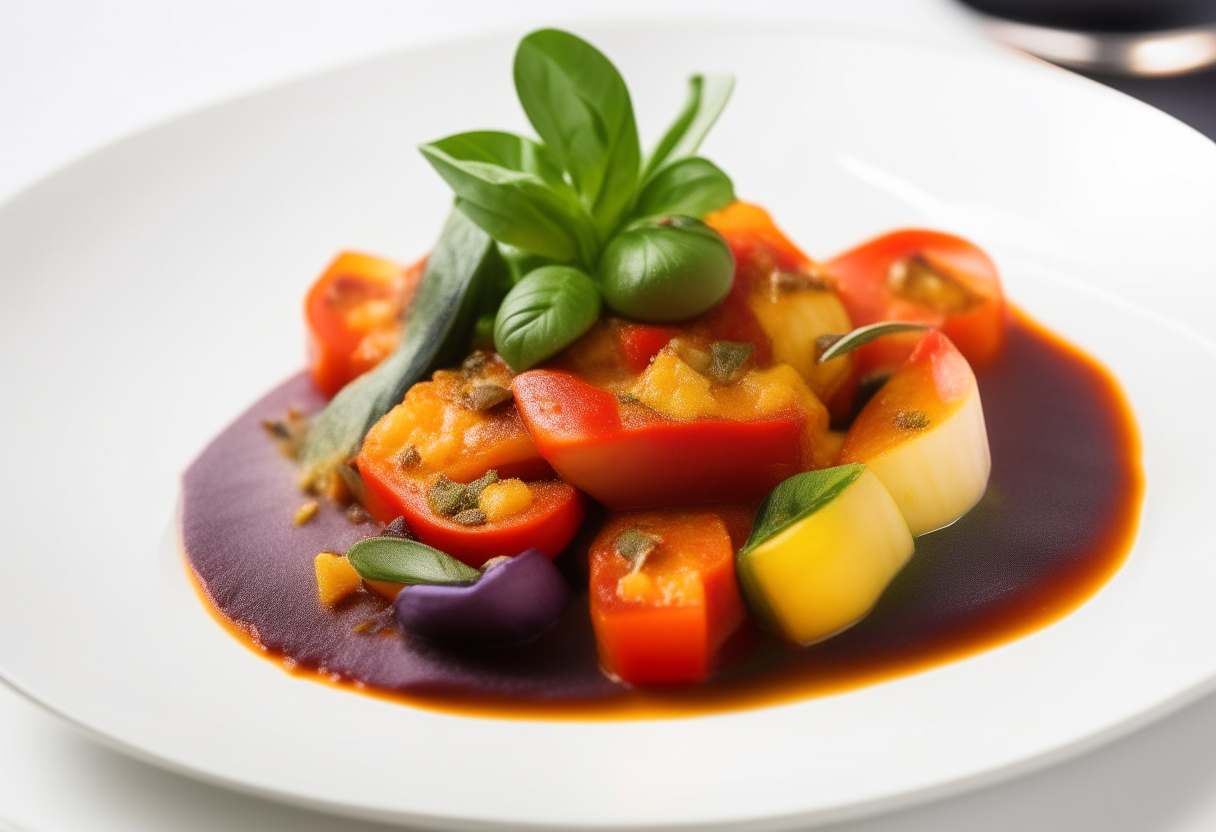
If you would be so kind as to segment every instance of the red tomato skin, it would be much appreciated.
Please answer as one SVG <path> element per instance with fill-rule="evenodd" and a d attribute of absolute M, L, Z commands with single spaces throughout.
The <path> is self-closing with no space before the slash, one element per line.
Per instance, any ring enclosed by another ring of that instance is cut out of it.
<path fill-rule="evenodd" d="M 726 502 L 744 502 L 764 498 L 778 483 L 802 470 L 800 442 L 804 418 L 799 413 L 745 421 L 708 418 L 686 422 L 641 418 L 622 420 L 615 397 L 562 370 L 538 369 L 515 376 L 511 385 L 519 412 L 541 456 L 565 479 L 611 509 L 619 509 Z"/>
<path fill-rule="evenodd" d="M 385 259 L 353 252 L 343 252 L 336 257 L 310 289 L 305 299 L 305 315 L 309 372 L 317 389 L 329 398 L 345 385 L 375 365 L 358 355 L 358 348 L 369 332 L 350 328 L 334 295 L 343 286 L 345 292 L 370 299 L 386 300 L 392 303 L 397 314 L 409 303 L 420 279 L 425 260 L 406 268 Z"/>
<path fill-rule="evenodd" d="M 557 480 L 529 482 L 534 494 L 534 503 L 529 509 L 496 522 L 475 526 L 464 526 L 431 511 L 426 498 L 426 485 L 421 481 L 403 478 L 391 460 L 378 460 L 359 457 L 359 469 L 369 493 L 364 505 L 376 519 L 386 524 L 401 515 L 423 543 L 445 552 L 476 568 L 495 557 L 512 557 L 534 546 L 550 558 L 555 558 L 573 539 L 585 517 L 588 506 L 587 497 L 567 483 Z"/>
<path fill-rule="evenodd" d="M 655 326 L 632 324 L 625 324 L 621 326 L 620 342 L 626 365 L 633 372 L 643 372 L 654 357 L 676 334 L 671 330 Z"/>
<path fill-rule="evenodd" d="M 824 270 L 836 281 L 837 291 L 855 326 L 894 320 L 920 322 L 940 329 L 974 366 L 982 366 L 995 358 L 1003 348 L 1008 314 L 996 266 L 984 252 L 965 239 L 941 232 L 914 229 L 893 232 L 869 241 L 825 263 Z M 981 300 L 974 307 L 962 313 L 948 313 L 898 296 L 889 288 L 888 275 L 893 262 L 918 255 L 947 270 Z M 893 372 L 902 364 L 920 339 L 917 333 L 887 336 L 856 351 L 859 376 Z"/>

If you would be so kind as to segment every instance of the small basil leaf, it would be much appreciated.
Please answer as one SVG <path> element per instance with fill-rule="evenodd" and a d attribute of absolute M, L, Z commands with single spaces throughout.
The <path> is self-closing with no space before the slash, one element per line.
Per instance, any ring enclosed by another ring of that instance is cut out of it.
<path fill-rule="evenodd" d="M 568 266 L 545 266 L 530 273 L 512 288 L 500 306 L 495 325 L 494 338 L 497 351 L 515 371 L 522 372 L 563 349 L 587 331 L 599 316 L 600 298 L 598 288 L 586 273 Z"/>
<path fill-rule="evenodd" d="M 515 170 L 477 158 L 462 158 L 458 155 L 470 152 L 466 134 L 419 147 L 421 152 L 457 194 L 457 207 L 495 240 L 560 261 L 589 261 L 598 248 L 598 242 L 589 218 L 573 192 L 564 184 L 552 185 L 537 173 L 524 170 Z"/>
<path fill-rule="evenodd" d="M 432 144 L 454 158 L 469 162 L 484 162 L 514 171 L 534 174 L 552 187 L 569 189 L 560 166 L 545 146 L 528 138 L 500 131 L 474 131 L 450 136 Z"/>
<path fill-rule="evenodd" d="M 661 169 L 658 173 L 642 190 L 633 209 L 634 216 L 681 215 L 702 218 L 711 211 L 724 207 L 735 200 L 732 182 L 726 174 L 708 160 L 698 157 L 689 157 L 674 162 Z"/>
<path fill-rule="evenodd" d="M 642 177 L 643 182 L 647 182 L 668 163 L 695 154 L 704 138 L 719 116 L 733 92 L 734 78 L 730 75 L 694 75 L 689 80 L 689 97 L 683 110 L 661 140 L 647 161 Z"/>
<path fill-rule="evenodd" d="M 406 584 L 450 585 L 473 581 L 480 577 L 480 572 L 445 553 L 417 541 L 394 537 L 373 537 L 356 542 L 347 553 L 347 559 L 362 578 Z"/>
<path fill-rule="evenodd" d="M 890 321 L 872 324 L 854 329 L 850 333 L 840 336 L 821 336 L 819 340 L 820 353 L 816 360 L 819 365 L 887 335 L 902 332 L 927 330 L 930 326 L 918 323 Z"/>
<path fill-rule="evenodd" d="M 522 40 L 515 55 L 514 76 L 518 97 L 532 125 L 564 169 L 569 172 L 575 188 L 584 201 L 599 232 L 606 236 L 618 223 L 634 197 L 641 164 L 641 153 L 631 99 L 623 79 L 609 60 L 590 44 L 567 32 L 549 29 L 532 33 Z"/>
<path fill-rule="evenodd" d="M 346 385 L 311 422 L 299 456 L 307 479 L 354 457 L 370 427 L 401 400 L 409 387 L 437 367 L 461 360 L 480 309 L 490 301 L 496 305 L 503 292 L 508 272 L 493 240 L 459 211 L 453 211 L 430 255 L 421 282 L 406 313 L 403 335 L 394 352 L 375 368 Z"/>
<path fill-rule="evenodd" d="M 861 475 L 865 468 L 864 464 L 854 463 L 841 466 L 798 474 L 780 483 L 761 504 L 750 535 L 739 555 L 749 552 L 799 521 L 811 515 L 829 503 Z"/>
<path fill-rule="evenodd" d="M 615 312 L 635 320 L 653 323 L 671 323 L 689 319 L 706 311 L 722 301 L 730 291 L 734 277 L 734 259 L 730 248 L 719 234 L 701 221 L 689 217 L 675 216 L 636 222 L 609 240 L 600 258 L 599 277 L 605 303 Z"/>

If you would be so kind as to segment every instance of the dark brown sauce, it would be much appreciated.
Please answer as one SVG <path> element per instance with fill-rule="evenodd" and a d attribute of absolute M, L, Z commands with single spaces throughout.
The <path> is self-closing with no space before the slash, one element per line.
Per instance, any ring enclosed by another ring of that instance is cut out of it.
<path fill-rule="evenodd" d="M 685 716 L 758 707 L 839 692 L 931 668 L 1005 643 L 1055 622 L 1090 598 L 1122 566 L 1136 535 L 1143 490 L 1139 440 L 1127 402 L 1111 376 L 1096 362 L 1019 315 L 1011 323 L 1006 351 L 995 364 L 977 372 L 993 458 L 990 486 L 980 504 L 954 525 L 916 540 L 916 553 L 867 618 L 841 635 L 809 648 L 792 648 L 747 624 L 724 650 L 723 669 L 708 683 L 675 689 L 629 690 L 606 681 L 596 668 L 585 592 L 554 629 L 529 646 L 498 652 L 457 653 L 390 634 L 353 635 L 353 626 L 384 608 L 384 602 L 365 595 L 332 613 L 316 603 L 310 557 L 323 547 L 341 550 L 373 529 L 344 526 L 336 510 L 301 530 L 290 528 L 289 505 L 298 500 L 288 464 L 244 459 L 247 476 L 232 474 L 236 456 L 258 454 L 249 436 L 260 419 L 305 388 L 285 386 L 244 415 L 202 455 L 184 478 L 182 541 L 206 599 L 226 627 L 251 646 L 266 651 L 295 673 L 417 706 L 472 716 L 597 719 Z M 274 551 L 261 577 L 256 557 Z M 265 495 L 267 482 L 277 483 L 278 495 Z M 281 512 L 283 520 L 268 521 L 266 511 Z"/>

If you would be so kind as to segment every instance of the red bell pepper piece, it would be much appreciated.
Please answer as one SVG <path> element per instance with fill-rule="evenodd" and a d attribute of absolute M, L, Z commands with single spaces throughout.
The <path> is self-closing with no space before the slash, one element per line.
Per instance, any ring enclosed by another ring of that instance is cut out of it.
<path fill-rule="evenodd" d="M 519 413 L 541 456 L 569 482 L 612 509 L 760 500 L 781 481 L 811 466 L 803 462 L 800 441 L 806 416 L 794 410 L 748 421 L 717 418 L 674 421 L 639 407 L 620 404 L 613 394 L 594 387 L 567 371 L 539 369 L 517 375 L 511 383 Z"/>
<path fill-rule="evenodd" d="M 668 510 L 621 514 L 610 517 L 590 549 L 590 608 L 601 664 L 608 673 L 628 683 L 641 685 L 690 683 L 703 680 L 713 672 L 715 652 L 745 618 L 745 610 L 737 588 L 734 571 L 734 548 L 726 525 L 718 514 L 706 511 Z"/>
<path fill-rule="evenodd" d="M 554 478 L 551 466 L 539 455 L 513 403 L 506 400 L 510 374 L 504 362 L 496 355 L 478 352 L 461 371 L 440 370 L 430 380 L 413 385 L 403 401 L 371 428 L 355 461 L 366 488 L 365 507 L 383 523 L 402 515 L 421 541 L 476 567 L 497 556 L 513 556 L 534 547 L 555 558 L 575 535 L 588 509 L 585 497 L 567 483 Z M 525 509 L 481 523 L 462 524 L 433 510 L 426 495 L 442 475 L 457 483 L 469 483 L 493 469 L 501 479 L 515 478 L 525 481 L 532 501 Z M 470 405 L 469 392 L 487 385 L 500 388 L 505 399 L 479 411 Z"/>
<path fill-rule="evenodd" d="M 375 366 L 393 350 L 400 336 L 402 312 L 411 300 L 423 272 L 424 260 L 407 268 L 388 260 L 351 252 L 339 254 L 311 288 L 304 303 L 308 337 L 309 370 L 317 389 L 329 398 L 353 379 Z"/>
<path fill-rule="evenodd" d="M 922 230 L 902 230 L 873 239 L 825 263 L 823 268 L 833 278 L 855 327 L 883 321 L 915 321 L 937 328 L 951 340 L 972 365 L 981 366 L 991 360 L 1003 349 L 1006 327 L 1006 306 L 997 270 L 990 258 L 970 241 L 949 234 Z M 918 332 L 882 338 L 857 350 L 858 371 L 863 377 L 893 372 L 901 365 L 921 338 Z"/>

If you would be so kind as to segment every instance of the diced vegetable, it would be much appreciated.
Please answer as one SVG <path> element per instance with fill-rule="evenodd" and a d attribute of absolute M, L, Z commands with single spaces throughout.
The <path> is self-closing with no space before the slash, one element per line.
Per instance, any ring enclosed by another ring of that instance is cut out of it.
<path fill-rule="evenodd" d="M 748 305 L 771 342 L 773 359 L 791 365 L 801 374 L 814 393 L 828 405 L 834 417 L 843 417 L 850 408 L 855 385 L 852 358 L 846 357 L 821 364 L 817 360 L 819 339 L 825 336 L 847 332 L 853 327 L 850 317 L 835 291 L 833 282 L 818 265 L 797 248 L 776 226 L 768 213 L 757 206 L 737 202 L 708 216 L 706 222 L 723 234 L 734 253 L 736 264 L 736 283 L 746 297 Z"/>
<path fill-rule="evenodd" d="M 319 599 L 324 606 L 331 607 L 335 606 L 359 588 L 361 581 L 360 576 L 343 555 L 325 552 L 321 552 L 314 560 L 314 567 Z"/>
<path fill-rule="evenodd" d="M 534 546 L 554 558 L 573 537 L 585 514 L 586 501 L 572 486 L 553 478 L 552 468 L 539 454 L 510 398 L 510 372 L 496 355 L 476 352 L 459 371 L 436 371 L 431 381 L 414 384 L 400 404 L 371 429 L 355 461 L 366 489 L 366 508 L 383 523 L 401 515 L 422 541 L 476 566 L 493 557 L 509 556 Z M 481 505 L 485 490 L 501 480 L 512 482 L 492 492 Z"/>
<path fill-rule="evenodd" d="M 918 322 L 937 327 L 950 338 L 968 361 L 980 365 L 990 362 L 1003 348 L 1006 325 L 1005 302 L 996 267 L 984 252 L 963 238 L 934 231 L 907 230 L 891 233 L 867 242 L 823 264 L 824 271 L 832 277 L 855 327 L 890 320 Z M 858 372 L 864 377 L 894 372 L 918 342 L 917 335 L 887 337 L 857 351 Z"/>
<path fill-rule="evenodd" d="M 969 363 L 945 335 L 934 329 L 923 336 L 908 359 L 867 404 L 848 431 L 841 453 L 841 463 L 864 462 L 886 486 L 903 514 L 913 535 L 920 535 L 954 522 L 973 507 L 985 492 L 992 463 L 978 387 Z"/>
<path fill-rule="evenodd" d="M 804 451 L 804 438 L 815 426 L 826 434 L 826 411 L 802 411 L 793 396 L 768 415 L 743 421 L 716 417 L 682 421 L 670 420 L 639 404 L 621 403 L 613 394 L 591 386 L 571 373 L 555 370 L 533 370 L 516 376 L 511 383 L 520 414 L 541 455 L 568 481 L 612 509 L 754 500 L 766 494 L 781 480 L 815 464 Z"/>
<path fill-rule="evenodd" d="M 463 646 L 503 646 L 521 643 L 535 638 L 555 624 L 568 605 L 572 594 L 570 587 L 549 558 L 537 549 L 529 549 L 504 561 L 489 564 L 484 573 L 471 584 L 446 586 L 418 584 L 404 587 L 394 600 L 398 621 L 406 632 L 432 641 Z"/>
<path fill-rule="evenodd" d="M 781 484 L 762 505 L 751 537 L 736 558 L 739 580 L 750 609 L 769 627 L 794 643 L 807 644 L 829 637 L 863 618 L 913 553 L 913 540 L 899 509 L 879 479 L 862 465 L 856 464 L 802 474 Z"/>
<path fill-rule="evenodd" d="M 425 260 L 405 268 L 392 261 L 352 252 L 344 252 L 333 261 L 309 291 L 304 305 L 308 334 L 309 370 L 316 387 L 327 397 L 331 397 L 353 379 L 372 368 L 394 351 L 400 337 L 402 312 L 409 304 L 422 276 Z"/>
<path fill-rule="evenodd" d="M 620 514 L 610 517 L 593 544 L 590 555 L 590 606 L 601 664 L 610 675 L 636 685 L 687 683 L 706 679 L 713 670 L 715 652 L 744 619 L 744 610 L 735 581 L 731 538 L 722 518 L 711 512 L 671 510 Z"/>

